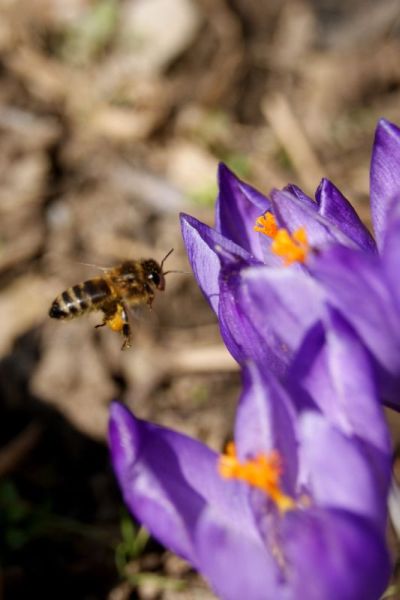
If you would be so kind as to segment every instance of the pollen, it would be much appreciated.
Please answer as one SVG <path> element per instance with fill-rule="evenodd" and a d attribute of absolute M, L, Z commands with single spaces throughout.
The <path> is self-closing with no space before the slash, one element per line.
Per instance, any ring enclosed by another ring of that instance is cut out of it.
<path fill-rule="evenodd" d="M 304 263 L 308 255 L 309 249 L 307 234 L 304 228 L 299 228 L 291 234 L 285 229 L 279 229 L 272 243 L 271 248 L 272 252 L 283 259 L 285 265 L 288 266 L 296 262 L 300 263 Z"/>
<path fill-rule="evenodd" d="M 282 463 L 279 453 L 275 450 L 270 452 L 269 454 L 261 453 L 253 458 L 243 462 L 238 460 L 234 443 L 230 442 L 227 446 L 226 453 L 220 456 L 218 464 L 219 473 L 223 478 L 240 480 L 246 483 L 250 486 L 255 487 L 263 491 L 276 505 L 281 513 L 294 509 L 296 505 L 294 500 L 283 492 L 280 486 L 280 482 L 282 474 Z"/>
<path fill-rule="evenodd" d="M 264 215 L 260 216 L 256 221 L 256 225 L 254 227 L 254 231 L 262 233 L 268 237 L 275 238 L 278 231 L 278 227 L 275 218 L 271 212 L 267 211 Z"/>
<path fill-rule="evenodd" d="M 122 306 L 119 305 L 116 312 L 106 321 L 107 326 L 114 331 L 120 332 L 123 328 L 124 322 L 122 315 L 123 310 Z"/>
<path fill-rule="evenodd" d="M 258 218 L 254 227 L 254 231 L 259 232 L 272 239 L 271 250 L 274 254 L 282 258 L 285 266 L 288 266 L 296 262 L 301 263 L 305 262 L 309 252 L 309 246 L 307 233 L 304 227 L 299 228 L 291 234 L 287 229 L 278 227 L 274 216 L 271 212 L 267 212 Z"/>

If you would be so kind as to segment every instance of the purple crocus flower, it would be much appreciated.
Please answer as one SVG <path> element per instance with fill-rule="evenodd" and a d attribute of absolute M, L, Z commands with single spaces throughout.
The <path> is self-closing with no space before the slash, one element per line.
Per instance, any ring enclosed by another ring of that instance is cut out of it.
<path fill-rule="evenodd" d="M 243 389 L 238 408 L 234 433 L 235 447 L 221 457 L 201 443 L 179 433 L 138 419 L 120 404 L 114 403 L 111 408 L 109 435 L 113 465 L 126 503 L 134 515 L 166 546 L 186 559 L 206 577 L 218 595 L 225 600 L 265 600 L 306 598 L 310 600 L 378 600 L 385 587 L 389 574 L 389 562 L 384 540 L 386 498 L 390 468 L 390 450 L 381 408 L 377 400 L 368 354 L 353 332 L 345 325 L 328 332 L 322 344 L 319 335 L 310 335 L 293 366 L 295 393 L 253 362 L 243 367 Z M 326 395 L 319 399 L 318 392 L 326 387 L 337 396 L 330 399 L 335 416 L 327 420 Z M 346 367 L 352 368 L 353 380 L 348 377 Z M 302 360 L 304 353 L 310 357 L 308 363 Z"/>
<path fill-rule="evenodd" d="M 312 200 L 293 184 L 281 191 L 273 190 L 269 199 L 238 179 L 223 164 L 219 171 L 219 193 L 216 210 L 216 227 L 211 228 L 187 215 L 182 215 L 182 232 L 192 267 L 200 286 L 218 316 L 224 341 L 234 357 L 241 363 L 250 357 L 262 362 L 279 375 L 283 374 L 309 329 L 321 319 L 328 323 L 331 306 L 342 313 L 359 335 L 373 357 L 380 382 L 381 394 L 388 405 L 398 408 L 400 395 L 400 282 L 398 275 L 400 255 L 400 129 L 385 120 L 380 120 L 376 132 L 371 165 L 371 210 L 376 242 L 368 231 L 349 202 L 331 182 L 323 179 Z"/>

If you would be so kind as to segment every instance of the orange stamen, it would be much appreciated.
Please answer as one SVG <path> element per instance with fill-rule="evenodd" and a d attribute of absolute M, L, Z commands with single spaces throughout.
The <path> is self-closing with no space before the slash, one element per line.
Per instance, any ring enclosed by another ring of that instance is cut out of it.
<path fill-rule="evenodd" d="M 272 213 L 267 211 L 266 213 L 258 218 L 254 227 L 254 231 L 262 233 L 273 240 L 271 247 L 272 252 L 283 259 L 285 265 L 288 266 L 296 262 L 304 263 L 307 257 L 309 250 L 309 246 L 307 234 L 304 227 L 297 229 L 291 234 L 285 228 L 278 228 L 275 218 Z"/>
<path fill-rule="evenodd" d="M 285 494 L 280 488 L 280 482 L 282 471 L 282 466 L 280 456 L 277 451 L 273 451 L 269 454 L 261 453 L 254 458 L 241 463 L 237 458 L 234 442 L 230 442 L 227 447 L 226 453 L 220 456 L 218 464 L 218 469 L 221 476 L 228 479 L 235 479 L 243 481 L 251 486 L 256 487 L 266 493 L 269 498 L 274 501 L 281 514 L 296 507 L 293 499 Z"/>
<path fill-rule="evenodd" d="M 271 212 L 267 211 L 264 215 L 260 216 L 256 221 L 256 225 L 254 227 L 254 231 L 262 233 L 267 236 L 274 239 L 278 231 L 278 227 L 275 218 Z"/>
<path fill-rule="evenodd" d="M 285 229 L 279 229 L 272 243 L 271 248 L 272 252 L 283 259 L 285 265 L 288 266 L 295 262 L 304 263 L 307 257 L 309 250 L 308 240 L 306 230 L 303 228 L 299 228 L 291 234 Z"/>

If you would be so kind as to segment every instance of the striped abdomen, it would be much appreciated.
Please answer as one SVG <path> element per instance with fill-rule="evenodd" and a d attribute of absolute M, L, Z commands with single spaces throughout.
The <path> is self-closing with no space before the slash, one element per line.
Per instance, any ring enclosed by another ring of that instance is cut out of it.
<path fill-rule="evenodd" d="M 101 308 L 105 300 L 112 297 L 112 292 L 106 280 L 101 277 L 97 277 L 69 288 L 57 297 L 54 301 L 49 312 L 50 317 L 58 319 L 66 319 L 81 315 L 92 310 L 97 310 Z"/>

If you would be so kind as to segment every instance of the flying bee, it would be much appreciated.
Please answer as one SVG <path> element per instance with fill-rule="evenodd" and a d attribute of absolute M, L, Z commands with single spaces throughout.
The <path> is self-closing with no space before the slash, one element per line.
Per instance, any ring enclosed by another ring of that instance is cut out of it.
<path fill-rule="evenodd" d="M 144 304 L 146 304 L 151 308 L 156 292 L 165 290 L 165 275 L 173 271 L 163 272 L 163 263 L 173 251 L 172 248 L 159 264 L 153 259 L 127 260 L 113 268 L 105 269 L 103 275 L 96 277 L 75 285 L 62 292 L 53 302 L 49 311 L 49 316 L 56 319 L 67 320 L 77 317 L 92 311 L 103 311 L 103 322 L 95 327 L 107 326 L 114 331 L 121 332 L 123 337 L 122 350 L 131 347 L 131 329 L 128 317 L 128 308 Z"/>

